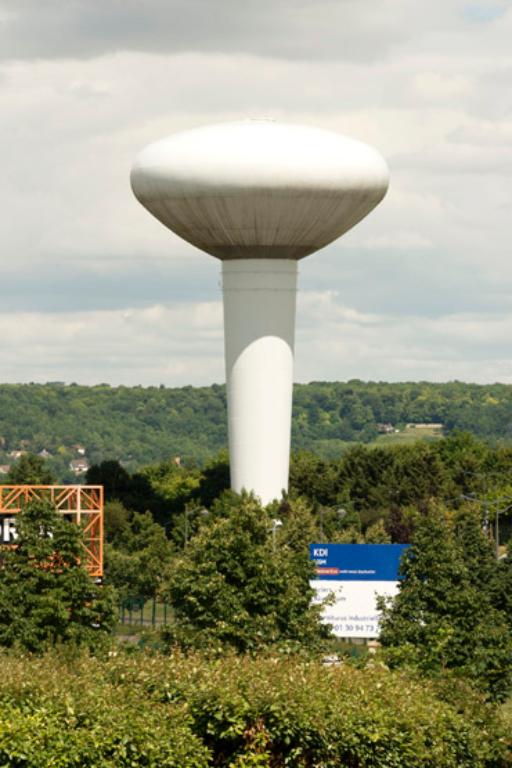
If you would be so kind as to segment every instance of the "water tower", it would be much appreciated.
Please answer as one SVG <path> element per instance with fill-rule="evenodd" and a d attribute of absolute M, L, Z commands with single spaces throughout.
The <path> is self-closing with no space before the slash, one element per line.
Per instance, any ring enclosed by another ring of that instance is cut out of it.
<path fill-rule="evenodd" d="M 134 195 L 159 221 L 182 238 L 222 261 L 226 368 L 231 481 L 233 490 L 251 489 L 267 504 L 288 487 L 292 399 L 297 262 L 335 240 L 365 217 L 384 198 L 388 185 L 388 170 L 384 159 L 371 147 L 331 131 L 264 120 L 252 120 L 200 128 L 179 133 L 147 146 L 136 159 L 130 176 Z"/>

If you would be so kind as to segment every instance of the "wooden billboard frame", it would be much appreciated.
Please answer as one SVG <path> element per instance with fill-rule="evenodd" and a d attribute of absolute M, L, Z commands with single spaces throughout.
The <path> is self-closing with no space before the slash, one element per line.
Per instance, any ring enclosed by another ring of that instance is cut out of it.
<path fill-rule="evenodd" d="M 0 485 L 0 515 L 17 515 L 30 501 L 41 501 L 51 503 L 59 513 L 65 515 L 82 528 L 84 536 L 84 544 L 86 555 L 86 566 L 91 577 L 102 578 L 103 574 L 104 527 L 104 486 L 73 485 Z"/>

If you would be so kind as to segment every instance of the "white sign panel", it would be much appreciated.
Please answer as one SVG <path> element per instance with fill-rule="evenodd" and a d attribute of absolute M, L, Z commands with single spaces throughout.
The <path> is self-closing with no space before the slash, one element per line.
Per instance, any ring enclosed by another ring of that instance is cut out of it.
<path fill-rule="evenodd" d="M 330 595 L 334 594 L 334 602 L 326 606 L 322 612 L 322 622 L 330 624 L 334 635 L 346 638 L 377 638 L 379 634 L 379 621 L 380 615 L 377 609 L 376 600 L 377 595 L 395 596 L 398 586 L 398 582 L 382 581 L 364 581 L 360 582 L 352 581 L 333 581 L 313 580 L 311 584 L 316 594 L 313 602 L 322 602 Z"/>
<path fill-rule="evenodd" d="M 333 596 L 330 604 L 325 606 L 322 612 L 322 621 L 331 625 L 333 634 L 339 637 L 372 639 L 378 637 L 380 615 L 377 609 L 377 596 L 394 596 L 398 590 L 398 574 L 400 559 L 408 545 L 369 545 L 315 544 L 311 547 L 311 558 L 316 564 L 317 578 L 310 582 L 315 591 L 314 603 L 324 602 L 328 597 Z"/>

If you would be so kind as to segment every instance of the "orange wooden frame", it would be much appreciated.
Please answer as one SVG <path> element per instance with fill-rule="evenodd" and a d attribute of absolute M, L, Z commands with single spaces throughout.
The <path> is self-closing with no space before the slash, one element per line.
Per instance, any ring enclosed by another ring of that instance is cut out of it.
<path fill-rule="evenodd" d="M 52 485 L 0 485 L 0 515 L 14 515 L 20 512 L 24 505 L 34 500 L 48 501 L 54 505 L 57 511 L 71 518 L 73 522 L 82 526 L 84 534 L 84 542 L 87 560 L 86 565 L 90 575 L 99 578 L 103 577 L 103 558 L 104 536 L 103 524 L 104 514 L 104 497 L 103 486 L 68 485 L 64 486 Z"/>

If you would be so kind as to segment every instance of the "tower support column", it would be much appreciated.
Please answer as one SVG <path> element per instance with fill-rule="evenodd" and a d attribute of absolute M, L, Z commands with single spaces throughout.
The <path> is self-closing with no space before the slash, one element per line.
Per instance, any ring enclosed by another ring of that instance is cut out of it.
<path fill-rule="evenodd" d="M 281 495 L 288 487 L 292 402 L 295 318 L 297 283 L 297 261 L 282 259 L 249 258 L 223 261 L 223 284 L 225 348 L 231 478 L 231 487 L 238 492 L 244 489 L 255 492 L 264 505 Z"/>

